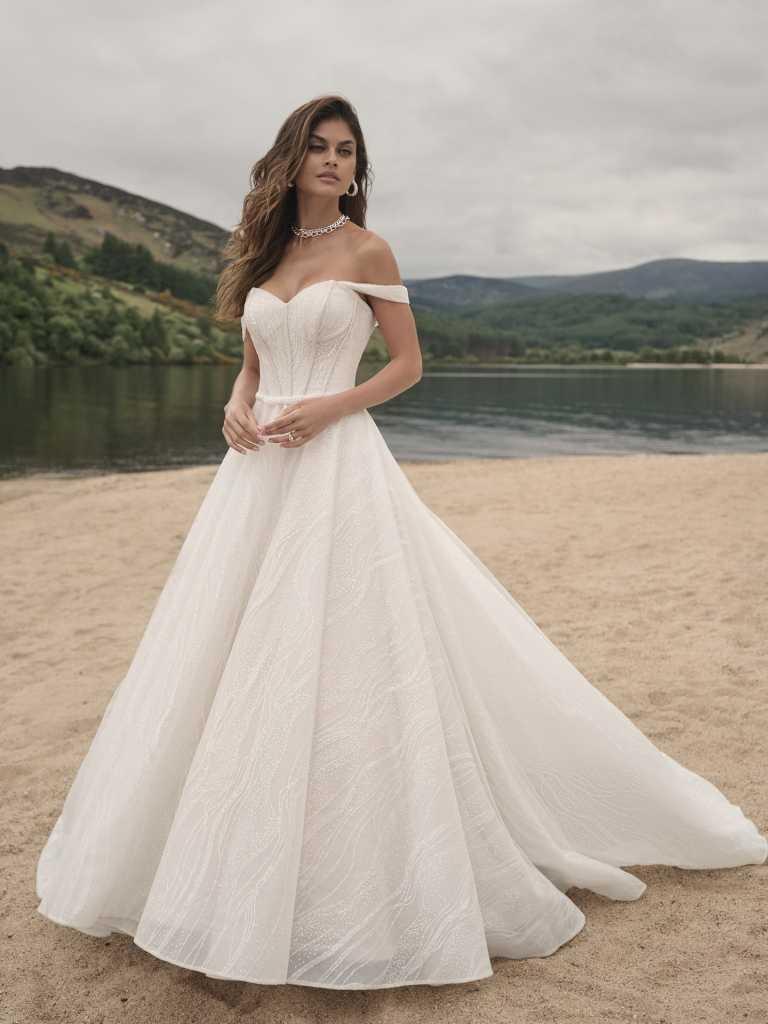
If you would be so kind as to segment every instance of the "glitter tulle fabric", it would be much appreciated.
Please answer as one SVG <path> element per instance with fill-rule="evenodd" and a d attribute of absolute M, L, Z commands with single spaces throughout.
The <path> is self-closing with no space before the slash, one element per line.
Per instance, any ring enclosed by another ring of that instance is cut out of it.
<path fill-rule="evenodd" d="M 582 930 L 586 918 L 566 892 L 579 886 L 614 900 L 636 900 L 646 888 L 625 866 L 661 863 L 691 869 L 762 863 L 768 854 L 766 837 L 719 789 L 660 751 L 564 657 L 481 561 L 416 494 L 367 410 L 347 415 L 298 449 L 268 444 L 247 456 L 228 449 L 197 513 L 123 681 L 117 686 L 38 861 L 39 913 L 96 937 L 122 930 L 155 957 L 220 978 L 350 989 L 468 981 L 492 975 L 491 959 L 548 956 Z M 408 303 L 406 287 L 330 280 L 309 285 L 288 303 L 258 287 L 248 294 L 242 321 L 259 353 L 261 374 L 255 417 L 264 423 L 300 397 L 348 389 L 376 321 L 362 294 Z"/>

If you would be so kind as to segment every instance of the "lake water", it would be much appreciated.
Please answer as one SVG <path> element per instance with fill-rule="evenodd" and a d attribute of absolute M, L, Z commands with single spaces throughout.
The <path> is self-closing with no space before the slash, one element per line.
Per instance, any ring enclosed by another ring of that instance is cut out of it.
<path fill-rule="evenodd" d="M 511 457 L 644 452 L 688 453 L 768 451 L 768 369 L 706 368 L 508 367 L 427 370 L 419 384 L 388 402 L 369 408 L 397 459 L 440 460 L 458 457 Z M 131 471 L 220 462 L 227 449 L 221 430 L 223 409 L 238 367 L 95 367 L 37 369 L 5 368 L 0 371 L 0 475 L 11 476 L 40 471 L 65 473 Z M 361 368 L 359 382 L 376 370 Z"/>

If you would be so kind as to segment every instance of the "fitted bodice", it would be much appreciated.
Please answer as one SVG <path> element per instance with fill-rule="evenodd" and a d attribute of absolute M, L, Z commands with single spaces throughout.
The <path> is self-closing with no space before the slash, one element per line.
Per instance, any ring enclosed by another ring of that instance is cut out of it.
<path fill-rule="evenodd" d="M 270 292 L 258 287 L 252 288 L 246 298 L 241 319 L 243 338 L 247 329 L 259 357 L 260 377 L 258 397 L 276 398 L 337 392 L 354 386 L 358 366 L 371 334 L 378 322 L 362 294 L 397 302 L 409 303 L 408 292 L 404 285 L 383 285 L 337 280 L 324 280 L 307 286 L 286 302 Z"/>

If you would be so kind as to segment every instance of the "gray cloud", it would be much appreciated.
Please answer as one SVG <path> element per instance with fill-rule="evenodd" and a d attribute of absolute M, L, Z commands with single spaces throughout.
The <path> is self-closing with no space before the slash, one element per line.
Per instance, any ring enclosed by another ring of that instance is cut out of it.
<path fill-rule="evenodd" d="M 459 272 L 498 275 L 590 272 L 668 256 L 720 259 L 768 259 L 764 243 L 768 229 L 766 124 L 768 8 L 758 0 L 657 0 L 641 5 L 625 0 L 533 0 L 375 4 L 334 0 L 321 5 L 295 0 L 289 4 L 172 2 L 28 3 L 4 11 L 2 52 L 7 103 L 2 136 L 2 164 L 52 165 L 148 195 L 228 227 L 237 221 L 251 166 L 270 144 L 285 114 L 312 96 L 339 91 L 358 107 L 375 172 L 368 225 L 388 239 L 406 278 Z"/>

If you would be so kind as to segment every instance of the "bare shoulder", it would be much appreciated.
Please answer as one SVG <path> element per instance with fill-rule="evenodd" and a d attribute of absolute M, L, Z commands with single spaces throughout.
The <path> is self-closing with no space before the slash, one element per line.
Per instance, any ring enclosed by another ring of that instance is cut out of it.
<path fill-rule="evenodd" d="M 368 230 L 362 235 L 356 256 L 357 263 L 361 280 L 370 283 L 402 285 L 399 268 L 394 254 L 388 242 L 375 232 Z"/>

